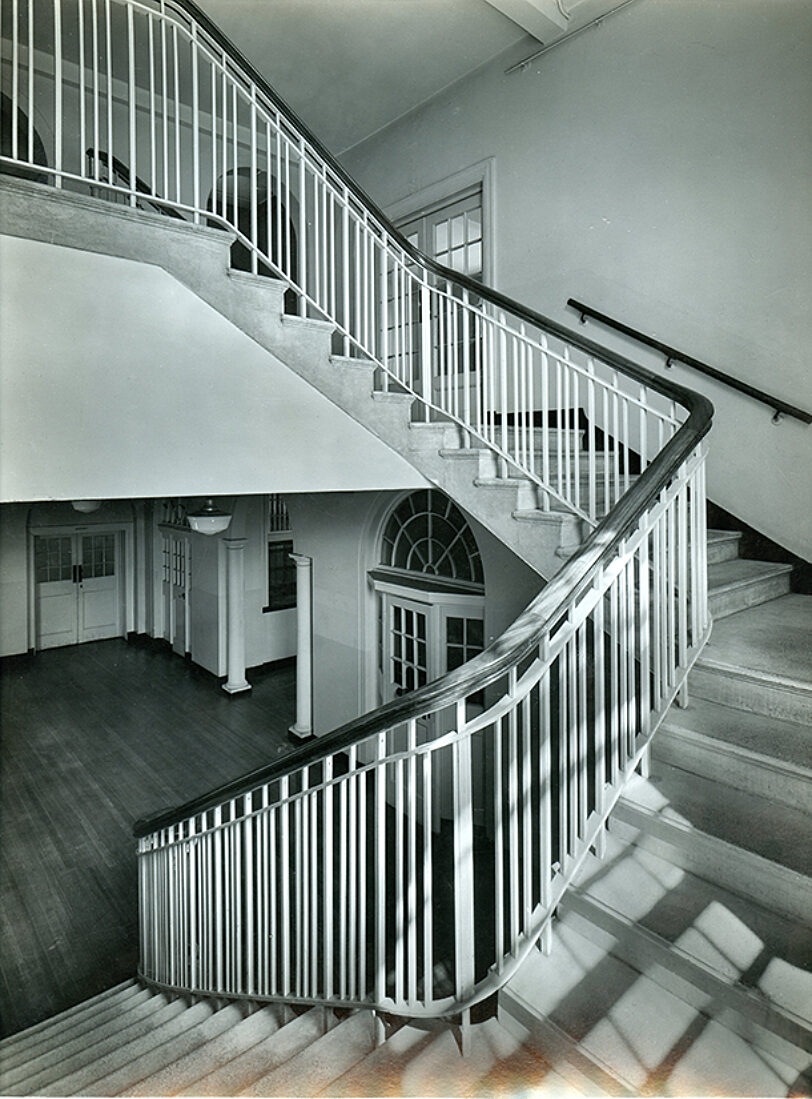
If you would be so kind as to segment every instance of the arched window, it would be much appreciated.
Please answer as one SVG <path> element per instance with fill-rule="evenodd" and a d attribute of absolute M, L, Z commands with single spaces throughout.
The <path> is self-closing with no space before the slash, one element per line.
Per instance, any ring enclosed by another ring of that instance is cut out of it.
<path fill-rule="evenodd" d="M 439 490 L 427 489 L 411 493 L 395 508 L 384 530 L 381 559 L 383 565 L 405 571 L 481 585 L 483 581 L 483 571 L 479 551 L 471 528 L 456 505 Z"/>

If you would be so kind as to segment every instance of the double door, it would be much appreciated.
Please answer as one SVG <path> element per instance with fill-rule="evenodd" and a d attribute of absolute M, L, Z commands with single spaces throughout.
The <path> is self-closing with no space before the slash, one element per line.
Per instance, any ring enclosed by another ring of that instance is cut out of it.
<path fill-rule="evenodd" d="M 123 628 L 121 570 L 121 531 L 95 531 L 91 532 L 62 532 L 34 536 L 36 648 L 43 649 L 92 641 L 122 635 Z"/>

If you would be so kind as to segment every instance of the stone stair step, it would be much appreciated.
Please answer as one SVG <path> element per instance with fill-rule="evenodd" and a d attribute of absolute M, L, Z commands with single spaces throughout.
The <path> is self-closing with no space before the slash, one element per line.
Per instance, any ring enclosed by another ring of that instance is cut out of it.
<path fill-rule="evenodd" d="M 143 994 L 125 1002 L 120 1011 L 107 1012 L 94 1018 L 90 1024 L 65 1033 L 16 1067 L 3 1073 L 2 1082 L 5 1091 L 21 1086 L 41 1088 L 68 1071 L 81 1068 L 93 1057 L 102 1057 L 109 1051 L 130 1040 L 130 1036 L 146 1033 L 156 1020 L 174 1016 L 182 1009 L 182 1005 L 169 1003 L 166 996 L 143 990 Z"/>
<path fill-rule="evenodd" d="M 739 546 L 742 536 L 741 532 L 709 529 L 707 533 L 707 565 L 715 564 L 735 559 L 739 556 Z"/>
<path fill-rule="evenodd" d="M 279 1027 L 284 1018 L 285 1008 L 279 1005 L 267 1005 L 244 1018 L 242 1011 L 238 1020 L 215 1036 L 209 1036 L 204 1045 L 187 1051 L 165 1066 L 140 1080 L 136 1084 L 121 1090 L 120 1094 L 130 1096 L 151 1096 L 177 1094 L 190 1087 L 197 1081 L 232 1061 L 260 1042 L 270 1037 Z M 212 1019 L 224 1015 L 221 1010 Z"/>
<path fill-rule="evenodd" d="M 5 1055 L 24 1046 L 28 1043 L 37 1043 L 44 1033 L 56 1034 L 59 1028 L 65 1025 L 73 1025 L 71 1021 L 80 1015 L 87 1014 L 101 1007 L 108 1001 L 133 994 L 140 990 L 140 986 L 135 979 L 129 979 L 79 1003 L 14 1034 L 0 1040 L 0 1056 L 5 1064 Z"/>
<path fill-rule="evenodd" d="M 708 593 L 710 613 L 715 620 L 779 597 L 789 592 L 791 565 L 737 558 L 708 566 Z"/>
<path fill-rule="evenodd" d="M 806 812 L 812 813 L 812 738 L 812 728 L 736 709 L 699 698 L 693 698 L 687 708 L 672 707 L 653 742 L 652 751 L 654 759 Z"/>
<path fill-rule="evenodd" d="M 565 918 L 572 912 L 577 930 L 600 943 L 609 935 L 611 950 L 699 1009 L 728 1013 L 736 1032 L 800 1070 L 808 1067 L 812 1041 L 812 975 L 809 971 L 810 946 L 793 921 L 674 865 L 655 854 L 609 834 L 605 860 L 591 856 L 580 870 L 577 885 L 563 899 L 559 909 Z"/>
<path fill-rule="evenodd" d="M 122 1020 L 109 1020 L 96 1031 L 90 1033 L 66 1052 L 66 1056 L 27 1077 L 12 1088 L 7 1088 L 9 1094 L 15 1094 L 15 1089 L 24 1088 L 23 1093 L 43 1093 L 57 1081 L 61 1082 L 75 1072 L 80 1074 L 87 1070 L 88 1065 L 103 1062 L 109 1056 L 115 1056 L 124 1047 L 153 1033 L 155 1028 L 175 1019 L 183 1012 L 185 1004 L 178 1000 L 169 1003 L 164 995 L 158 994 L 150 999 L 146 1004 L 130 1013 Z M 103 1066 L 96 1075 L 102 1075 L 105 1070 Z M 58 1094 L 69 1094 L 67 1090 Z"/>
<path fill-rule="evenodd" d="M 570 915 L 557 922 L 552 953 L 548 958 L 534 951 L 500 995 L 500 1013 L 513 1013 L 541 1045 L 553 1046 L 551 1026 L 556 1028 L 560 1058 L 565 1057 L 566 1040 L 572 1043 L 571 1057 L 578 1069 L 611 1094 L 771 1095 L 786 1093 L 800 1075 L 796 1067 L 753 1047 L 726 1024 L 724 1014 L 719 1020 L 685 1001 L 610 951 L 611 942 L 595 943 L 578 932 Z"/>
<path fill-rule="evenodd" d="M 806 876 L 812 875 L 812 819 L 807 813 L 737 789 L 659 761 L 646 782 L 634 780 L 628 798 L 654 809 L 664 818 L 675 817 L 699 830 Z"/>
<path fill-rule="evenodd" d="M 170 1017 L 155 1016 L 150 1027 L 141 1033 L 132 1035 L 119 1046 L 100 1057 L 94 1054 L 83 1067 L 64 1073 L 39 1091 L 43 1096 L 84 1095 L 111 1095 L 111 1089 L 97 1082 L 116 1073 L 115 1079 L 126 1079 L 126 1073 L 118 1075 L 118 1070 L 186 1031 L 191 1030 L 214 1013 L 210 1002 L 200 1002 L 190 1007 L 179 1000 L 168 1006 L 181 1008 Z"/>
<path fill-rule="evenodd" d="M 331 1022 L 330 1014 L 324 1009 L 314 1007 L 288 1022 L 266 1037 L 262 1038 L 227 1063 L 197 1079 L 176 1094 L 199 1096 L 223 1096 L 241 1094 L 258 1080 L 286 1062 L 317 1041 L 327 1030 Z"/>
<path fill-rule="evenodd" d="M 310 1097 L 317 1094 L 355 1066 L 376 1047 L 376 1020 L 373 1012 L 361 1010 L 334 1024 L 322 1036 L 241 1091 L 240 1095 L 253 1096 L 277 1095 Z"/>
<path fill-rule="evenodd" d="M 734 837 L 733 841 L 705 831 L 668 804 L 668 800 L 648 781 L 635 778 L 629 784 L 610 817 L 609 827 L 619 838 L 659 855 L 674 865 L 777 912 L 804 925 L 809 925 L 812 908 L 812 882 L 807 875 L 738 844 L 738 823 L 720 823 L 715 829 Z M 798 812 L 808 830 L 809 817 Z M 785 812 L 785 808 L 771 803 L 769 808 Z M 728 786 L 727 793 L 739 793 Z M 690 781 L 696 781 L 695 776 L 685 776 Z"/>
<path fill-rule="evenodd" d="M 130 1090 L 146 1078 L 162 1070 L 174 1068 L 177 1062 L 221 1036 L 223 1032 L 234 1027 L 244 1018 L 245 1006 L 239 1003 L 232 1003 L 218 1010 L 214 1010 L 214 1005 L 209 1002 L 205 1004 L 211 1011 L 193 1026 L 163 1042 L 158 1041 L 121 1067 L 94 1081 L 86 1089 L 87 1096 L 102 1096 L 119 1095 Z"/>
<path fill-rule="evenodd" d="M 122 1018 L 124 1014 L 150 998 L 151 994 L 134 981 L 114 995 L 88 1004 L 85 1010 L 70 1009 L 70 1013 L 55 1017 L 51 1027 L 46 1026 L 29 1035 L 28 1039 L 0 1051 L 0 1061 L 4 1080 L 21 1065 L 30 1066 L 54 1049 L 64 1050 L 73 1039 L 105 1025 L 108 1020 Z"/>
<path fill-rule="evenodd" d="M 781 720 L 810 725 L 812 718 L 812 596 L 791 594 L 759 606 L 742 611 L 732 618 L 715 622 L 710 641 L 698 660 L 690 678 L 693 695 L 738 709 L 748 710 Z"/>

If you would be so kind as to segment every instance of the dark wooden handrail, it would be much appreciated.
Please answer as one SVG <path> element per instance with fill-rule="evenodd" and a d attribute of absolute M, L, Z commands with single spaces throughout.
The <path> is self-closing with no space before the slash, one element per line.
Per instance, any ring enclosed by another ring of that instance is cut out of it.
<path fill-rule="evenodd" d="M 774 410 L 774 419 L 777 423 L 780 415 L 786 415 L 797 419 L 806 424 L 812 423 L 812 414 L 752 386 L 720 370 L 599 311 L 570 297 L 566 304 L 581 314 L 582 324 L 588 316 L 666 355 L 666 367 L 670 366 L 672 362 L 680 362 L 752 398 L 765 404 Z"/>
<path fill-rule="evenodd" d="M 436 262 L 409 243 L 237 49 L 191 0 L 173 0 L 166 5 L 184 9 L 241 68 L 300 132 L 359 201 L 363 203 L 402 250 L 429 271 L 471 291 L 498 308 L 556 337 L 681 405 L 690 416 L 608 515 L 599 523 L 577 553 L 491 646 L 467 663 L 427 685 L 362 716 L 305 745 L 280 760 L 243 775 L 200 796 L 136 821 L 133 830 L 135 837 L 143 837 L 235 798 L 407 721 L 439 709 L 495 682 L 538 646 L 543 630 L 560 619 L 569 603 L 591 583 L 598 569 L 609 561 L 620 542 L 711 428 L 713 405 L 706 397 L 659 375 L 506 296 Z"/>

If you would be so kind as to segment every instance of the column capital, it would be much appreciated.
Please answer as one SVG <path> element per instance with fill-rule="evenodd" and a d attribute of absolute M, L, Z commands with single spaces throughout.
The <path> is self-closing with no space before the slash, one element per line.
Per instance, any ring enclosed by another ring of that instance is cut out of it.
<path fill-rule="evenodd" d="M 248 539 L 246 538 L 223 538 L 222 540 L 228 549 L 237 550 L 242 549 L 246 546 Z"/>
<path fill-rule="evenodd" d="M 289 555 L 290 559 L 294 562 L 297 568 L 306 568 L 312 566 L 312 558 L 309 556 L 300 554 L 292 551 Z"/>

